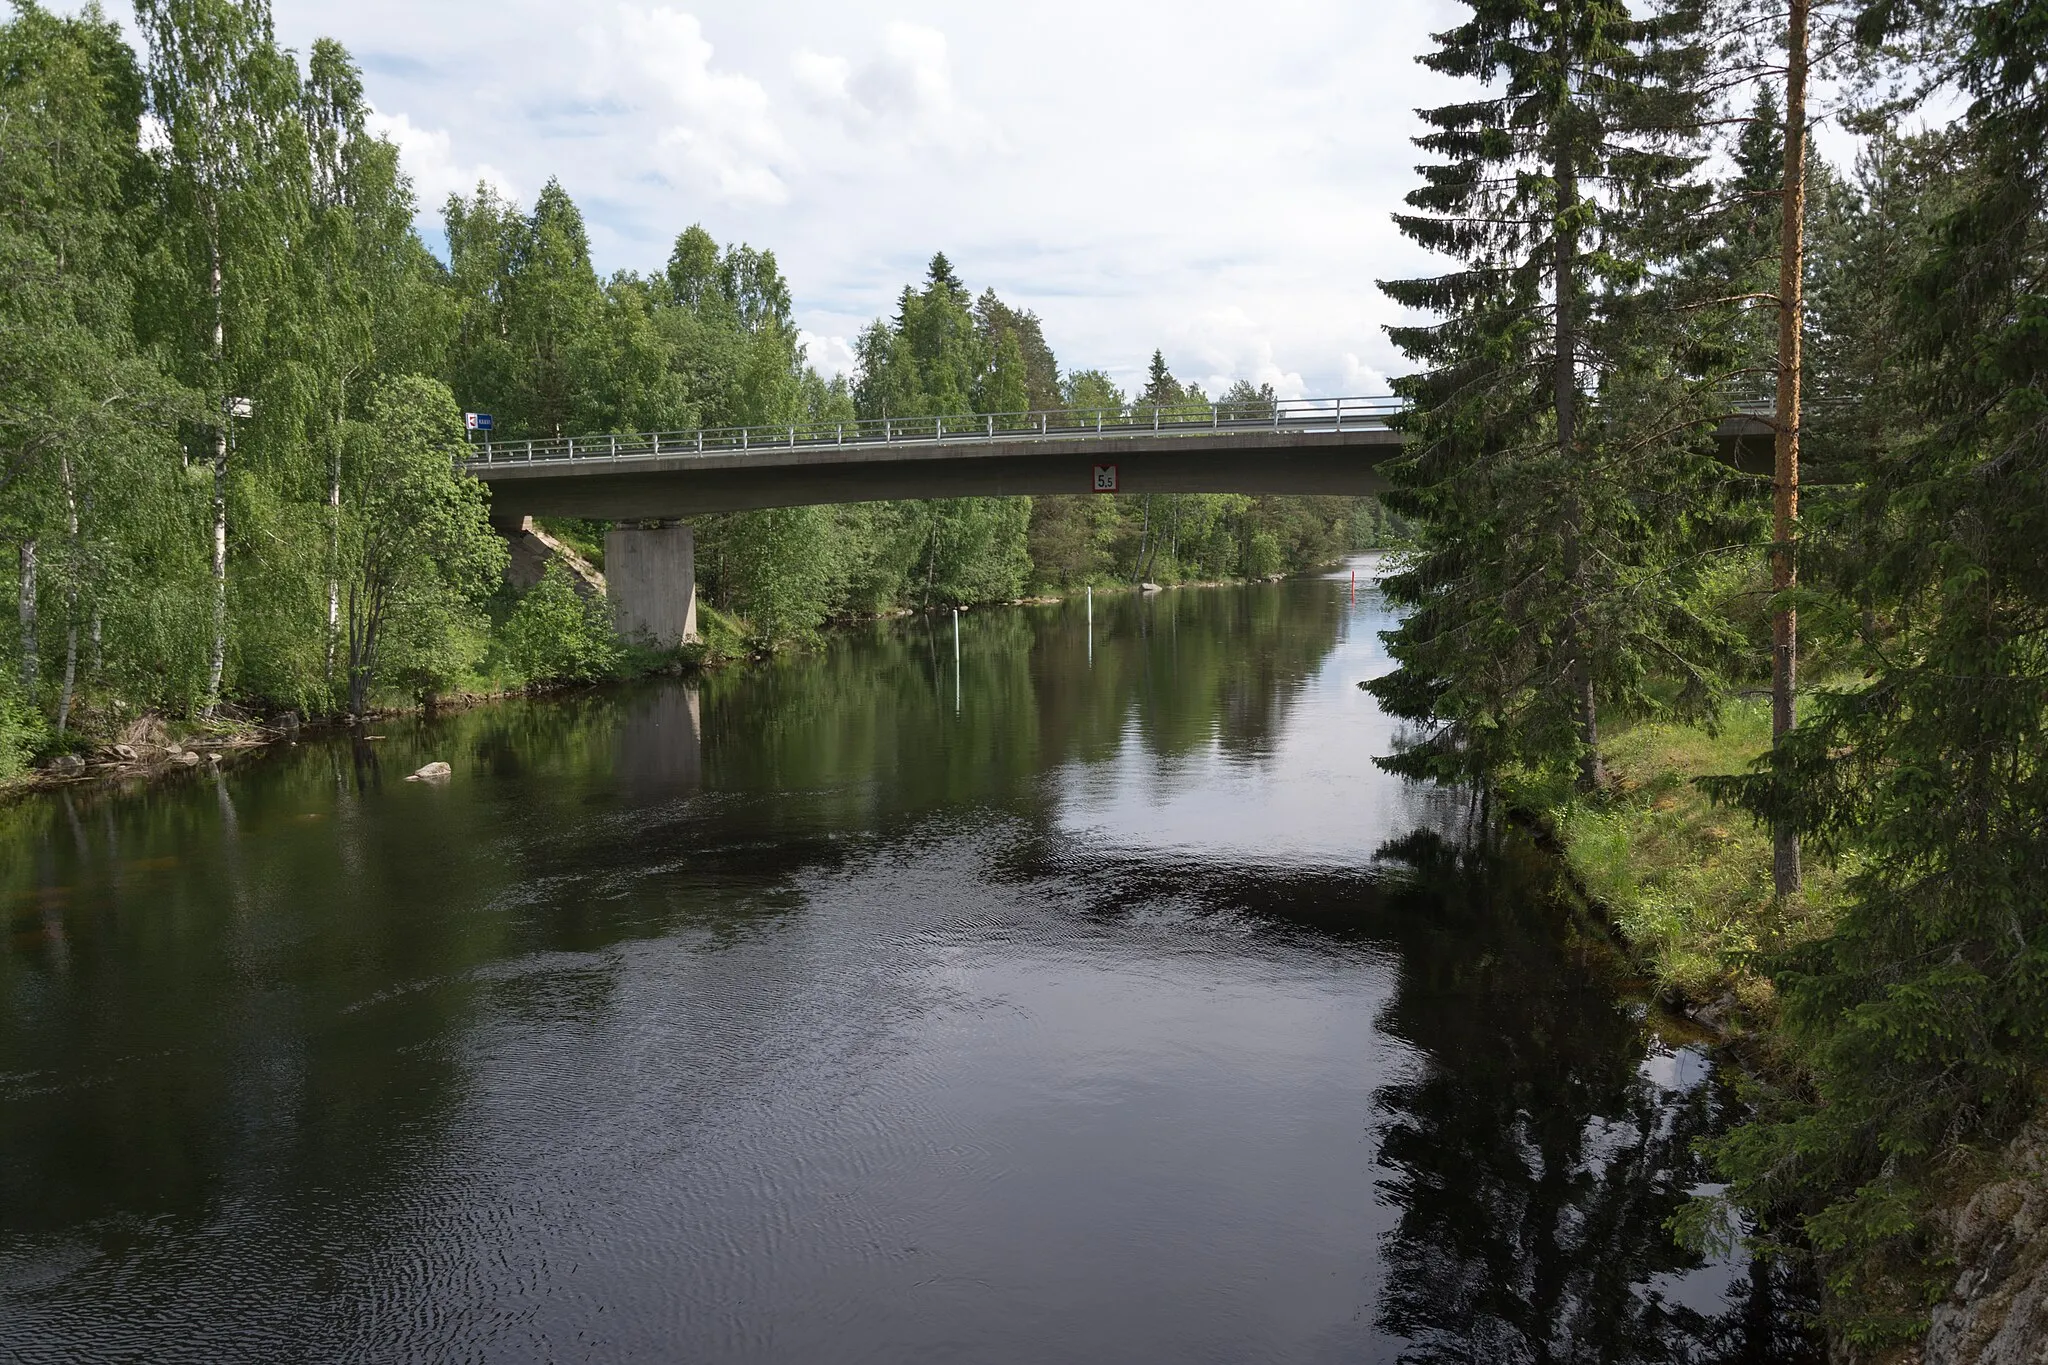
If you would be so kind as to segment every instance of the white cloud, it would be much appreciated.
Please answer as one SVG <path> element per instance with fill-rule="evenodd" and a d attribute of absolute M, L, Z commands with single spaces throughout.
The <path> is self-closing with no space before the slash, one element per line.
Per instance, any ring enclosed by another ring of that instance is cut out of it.
<path fill-rule="evenodd" d="M 961 101 L 956 94 L 948 38 L 937 29 L 896 20 L 886 25 L 880 52 L 857 66 L 845 57 L 800 50 L 792 57 L 791 72 L 813 109 L 831 119 L 856 139 L 891 141 L 963 151 L 1000 144 L 987 119 Z"/>
<path fill-rule="evenodd" d="M 1179 345 L 1167 347 L 1169 365 L 1182 375 L 1195 366 L 1205 371 L 1199 382 L 1213 398 L 1241 378 L 1256 386 L 1270 383 L 1280 398 L 1301 397 L 1308 389 L 1300 372 L 1284 369 L 1275 359 L 1275 345 L 1270 328 L 1254 320 L 1243 308 L 1234 306 L 1204 311 L 1180 330 Z"/>
<path fill-rule="evenodd" d="M 1032 5 L 904 5 L 901 0 L 446 0 L 273 0 L 280 39 L 302 54 L 322 34 L 340 38 L 362 63 L 367 87 L 419 188 L 430 242 L 439 199 L 484 177 L 525 199 L 553 175 L 584 209 L 598 269 L 660 270 L 678 230 L 699 221 L 719 239 L 774 249 L 822 370 L 849 363 L 842 347 L 943 249 L 968 284 L 1037 311 L 1063 368 L 1104 368 L 1128 385 L 1160 344 L 1179 375 L 1219 389 L 1237 377 L 1311 395 L 1354 392 L 1405 366 L 1380 329 L 1401 314 L 1371 282 L 1428 273 L 1438 264 L 1393 231 L 1387 216 L 1414 182 L 1416 109 L 1459 96 L 1458 86 L 1412 61 L 1454 14 L 1452 0 L 1263 0 L 1256 24 L 1235 0 L 1182 0 L 1165 23 L 1156 0 L 1033 0 Z"/>
<path fill-rule="evenodd" d="M 450 194 L 470 194 L 480 182 L 487 182 L 508 199 L 516 199 L 517 191 L 509 178 L 488 163 L 459 163 L 453 152 L 453 138 L 446 130 L 417 127 L 406 113 L 386 114 L 373 111 L 365 121 L 370 134 L 388 139 L 399 148 L 402 167 L 412 180 L 422 214 L 436 213 Z"/>
<path fill-rule="evenodd" d="M 823 375 L 830 378 L 842 375 L 850 375 L 855 365 L 855 353 L 846 337 L 838 335 L 822 335 L 800 328 L 799 340 L 805 348 L 809 363 Z"/>
<path fill-rule="evenodd" d="M 1362 362 L 1356 354 L 1347 352 L 1343 356 L 1342 379 L 1344 395 L 1379 396 L 1390 392 L 1389 383 L 1384 373 Z"/>
<path fill-rule="evenodd" d="M 653 149 L 667 174 L 725 200 L 781 205 L 789 196 L 783 173 L 794 156 L 776 121 L 768 91 L 749 75 L 713 68 L 714 50 L 696 16 L 671 9 L 619 5 L 609 20 L 584 30 L 594 58 L 583 91 L 600 108 L 612 102 L 653 117 Z"/>

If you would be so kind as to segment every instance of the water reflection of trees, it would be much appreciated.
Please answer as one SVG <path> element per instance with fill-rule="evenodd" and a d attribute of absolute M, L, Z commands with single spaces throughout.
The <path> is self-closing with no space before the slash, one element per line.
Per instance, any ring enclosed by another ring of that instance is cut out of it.
<path fill-rule="evenodd" d="M 1342 603 L 1321 584 L 1289 584 L 1281 588 L 1103 595 L 1095 601 L 1092 660 L 1088 619 L 1081 603 L 965 615 L 957 692 L 950 621 L 918 619 L 863 628 L 816 652 L 709 678 L 704 683 L 706 773 L 725 790 L 832 789 L 859 783 L 870 809 L 910 813 L 962 800 L 1003 803 L 1040 800 L 1039 777 L 1060 763 L 1102 761 L 1119 754 L 1128 736 L 1158 762 L 1214 746 L 1246 754 L 1266 752 L 1281 731 L 1289 708 L 1338 641 Z"/>
<path fill-rule="evenodd" d="M 1409 874 L 1393 901 L 1400 940 L 1400 988 L 1379 1026 L 1423 1055 L 1411 1076 L 1380 1090 L 1382 1188 L 1402 1214 L 1383 1250 L 1390 1270 L 1377 1323 L 1409 1344 L 1399 1358 L 1408 1362 L 1772 1362 L 1810 1359 L 1809 1346 L 1785 1328 L 1785 1287 L 1760 1269 L 1707 1269 L 1663 1230 L 1691 1187 L 1708 1177 L 1692 1145 L 1725 1123 L 1728 1094 L 1689 1053 L 1661 1054 L 1667 1066 L 1695 1062 L 1693 1078 L 1674 1084 L 1646 1065 L 1642 1026 L 1597 969 L 1602 947 L 1559 925 L 1550 899 L 1529 884 L 1542 870 L 1498 847 L 1455 848 L 1432 836 L 1417 836 L 1384 852 Z M 1712 1291 L 1723 1275 L 1730 1280 L 1728 1296 Z"/>
<path fill-rule="evenodd" d="M 1551 865 L 1524 841 L 1475 833 L 1468 843 L 1421 831 L 1381 848 L 1374 871 L 1246 868 L 1167 857 L 1115 860 L 1076 849 L 1057 834 L 1020 841 L 997 870 L 1013 882 L 1063 879 L 1086 914 L 1111 917 L 1169 902 L 1331 942 L 1367 947 L 1396 971 L 1395 993 L 1375 1023 L 1379 1034 L 1416 1050 L 1412 1068 L 1374 1093 L 1381 1195 L 1399 1214 L 1380 1248 L 1385 1272 L 1373 1319 L 1397 1360 L 1415 1365 L 1608 1365 L 1804 1365 L 1820 1355 L 1792 1324 L 1809 1302 L 1804 1290 L 1762 1266 L 1710 1264 L 1675 1244 L 1664 1226 L 1692 1188 L 1709 1177 L 1692 1144 L 1728 1121 L 1732 1097 L 1699 1054 L 1658 1043 L 1625 988 L 1624 964 L 1602 934 L 1560 906 Z"/>

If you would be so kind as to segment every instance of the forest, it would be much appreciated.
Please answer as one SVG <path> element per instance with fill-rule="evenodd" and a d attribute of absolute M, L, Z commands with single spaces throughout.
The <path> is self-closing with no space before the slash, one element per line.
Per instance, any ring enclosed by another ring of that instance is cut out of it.
<path fill-rule="evenodd" d="M 1633 931 L 1682 947 L 1687 934 L 1716 946 L 1700 977 L 1748 1026 L 1748 1119 L 1711 1149 L 1725 1182 L 1680 1220 L 1685 1235 L 1809 1260 L 1826 1290 L 1821 1320 L 1838 1359 L 1870 1359 L 1923 1337 L 1953 1288 L 2005 1272 L 1959 1270 L 1955 1209 L 1998 1174 L 2044 1099 L 2048 1036 L 2048 379 L 2048 26 L 2029 0 L 1622 4 L 1470 0 L 1421 62 L 1479 92 L 1423 113 L 1421 177 L 1396 225 L 1449 263 L 1444 274 L 1381 284 L 1412 316 L 1391 337 L 1409 358 L 1410 442 L 1386 502 L 1420 528 L 1420 544 L 1386 585 L 1407 615 L 1388 641 L 1398 667 L 1369 686 L 1412 730 L 1391 769 L 1499 793 L 1562 833 L 1608 837 L 1609 884 L 1635 887 Z M 1746 771 L 1684 770 L 1670 754 L 1709 750 L 1756 717 L 1763 725 Z M 1643 735 L 1659 736 L 1675 780 L 1643 794 Z M 1823 117 L 1851 137 L 1848 165 L 1829 165 L 1812 138 Z M 1669 842 L 1695 793 L 1716 804 L 1683 848 Z M 1616 862 L 1671 861 L 1659 885 Z M 1699 893 L 1717 875 L 1737 888 L 1719 904 Z"/>
<path fill-rule="evenodd" d="M 862 337 L 854 381 L 824 379 L 808 363 L 775 254 L 684 227 L 660 268 L 598 276 L 580 210 L 553 179 L 526 208 L 484 186 L 444 204 L 445 261 L 414 228 L 419 206 L 392 144 L 370 133 L 363 77 L 344 48 L 323 39 L 302 57 L 279 46 L 262 0 L 147 0 L 136 9 L 142 52 L 95 6 L 72 18 L 23 2 L 0 31 L 0 519 L 18 590 L 0 680 L 0 774 L 113 739 L 139 715 L 215 720 L 352 715 L 459 691 L 600 678 L 673 663 L 616 636 L 601 604 L 581 600 L 561 570 L 524 593 L 510 587 L 482 485 L 458 473 L 466 410 L 493 414 L 498 438 L 735 426 L 875 414 L 929 415 L 1207 401 L 1156 356 L 1144 391 L 1126 396 L 1100 370 L 1061 370 L 1035 315 L 966 288 L 943 254 Z M 1359 499 L 1122 495 L 1102 498 L 981 499 L 785 509 L 711 517 L 695 528 L 709 649 L 746 655 L 806 641 L 831 621 L 1100 586 L 1264 576 L 1313 568 L 1401 533 L 1398 519 Z M 602 568 L 603 526 L 572 521 L 544 527 Z M 1274 396 L 1241 384 L 1229 396 L 1254 407 Z"/>

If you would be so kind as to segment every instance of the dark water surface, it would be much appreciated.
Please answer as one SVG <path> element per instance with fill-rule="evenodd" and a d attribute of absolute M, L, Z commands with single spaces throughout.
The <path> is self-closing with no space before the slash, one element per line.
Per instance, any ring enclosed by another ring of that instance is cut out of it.
<path fill-rule="evenodd" d="M 1721 1083 L 1617 984 L 1610 953 L 1553 904 L 1540 859 L 1473 831 L 1467 802 L 1377 773 L 1393 729 L 1355 682 L 1382 669 L 1383 603 L 1338 581 L 1099 599 L 1091 639 L 1082 603 L 968 615 L 957 674 L 947 623 L 904 622 L 836 638 L 822 653 L 705 679 L 380 727 L 380 741 L 317 743 L 135 793 L 81 790 L 0 813 L 0 1358 L 30 1361 L 1714 1362 L 1803 1360 L 1780 1287 L 1750 1267 L 1704 1263 L 1672 1246 L 1661 1224 L 1702 1178 L 1688 1144 L 1726 1119 Z M 432 758 L 455 765 L 445 787 L 399 780 Z"/>

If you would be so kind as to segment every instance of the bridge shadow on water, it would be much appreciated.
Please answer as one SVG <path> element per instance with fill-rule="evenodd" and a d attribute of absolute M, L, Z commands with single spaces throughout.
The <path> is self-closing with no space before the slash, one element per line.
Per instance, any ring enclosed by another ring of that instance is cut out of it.
<path fill-rule="evenodd" d="M 1096 601 L 967 615 L 956 665 L 950 619 L 882 622 L 753 669 L 400 723 L 142 791 L 89 790 L 0 812 L 0 1352 L 27 1360 L 522 1359 L 1032 1359 L 1761 1363 L 1812 1359 L 1793 1327 L 1800 1289 L 1755 1266 L 1705 1264 L 1672 1244 L 1662 1224 L 1705 1175 L 1691 1144 L 1728 1123 L 1733 1099 L 1699 1047 L 1648 1009 L 1600 929 L 1569 908 L 1540 854 L 1479 820 L 1462 794 L 1411 788 L 1369 767 L 1394 734 L 1354 683 L 1380 666 L 1384 607 L 1324 582 Z M 457 769 L 442 789 L 399 780 L 436 757 Z"/>

